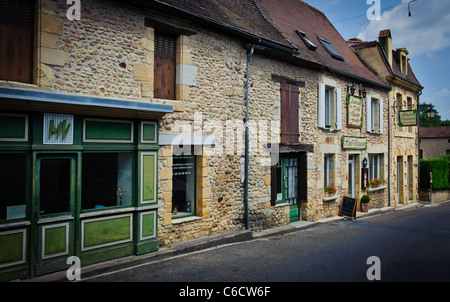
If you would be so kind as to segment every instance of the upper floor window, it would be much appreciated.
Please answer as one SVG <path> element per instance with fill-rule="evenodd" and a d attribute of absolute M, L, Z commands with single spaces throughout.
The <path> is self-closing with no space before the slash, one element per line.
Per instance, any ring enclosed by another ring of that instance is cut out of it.
<path fill-rule="evenodd" d="M 341 89 L 328 86 L 320 82 L 319 87 L 319 105 L 318 120 L 320 128 L 325 128 L 338 130 L 342 129 L 342 110 Z"/>
<path fill-rule="evenodd" d="M 33 36 L 34 12 L 34 0 L 2 0 L 0 6 L 0 80 L 12 81 L 28 83 L 32 83 Z"/>
<path fill-rule="evenodd" d="M 176 93 L 176 86 L 175 82 L 176 72 L 176 36 L 159 32 L 155 32 L 155 36 L 154 40 L 155 45 L 154 56 L 154 98 L 170 99 L 174 100 Z"/>
<path fill-rule="evenodd" d="M 383 133 L 383 101 L 384 100 L 375 98 L 369 96 L 367 97 L 366 98 L 367 128 L 367 132 L 378 133 Z"/>

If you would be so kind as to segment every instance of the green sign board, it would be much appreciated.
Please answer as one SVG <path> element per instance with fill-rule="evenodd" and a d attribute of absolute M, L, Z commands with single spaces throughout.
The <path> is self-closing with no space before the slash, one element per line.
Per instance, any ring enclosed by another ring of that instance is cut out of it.
<path fill-rule="evenodd" d="M 342 139 L 342 147 L 344 150 L 349 149 L 363 150 L 367 149 L 367 138 L 361 137 L 355 137 L 343 136 Z"/>
<path fill-rule="evenodd" d="M 348 95 L 347 100 L 347 126 L 350 127 L 357 128 L 361 128 L 362 126 L 362 99 L 354 96 Z"/>
<path fill-rule="evenodd" d="M 399 111 L 398 119 L 399 121 L 399 126 L 403 127 L 410 126 L 416 126 L 417 124 L 417 111 L 415 110 L 402 110 L 404 111 Z"/>

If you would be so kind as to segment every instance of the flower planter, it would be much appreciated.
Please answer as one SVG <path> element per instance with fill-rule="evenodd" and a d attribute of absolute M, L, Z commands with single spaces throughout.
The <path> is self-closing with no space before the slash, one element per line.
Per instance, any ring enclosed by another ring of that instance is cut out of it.
<path fill-rule="evenodd" d="M 361 203 L 361 211 L 364 212 L 368 212 L 369 208 L 369 203 Z"/>

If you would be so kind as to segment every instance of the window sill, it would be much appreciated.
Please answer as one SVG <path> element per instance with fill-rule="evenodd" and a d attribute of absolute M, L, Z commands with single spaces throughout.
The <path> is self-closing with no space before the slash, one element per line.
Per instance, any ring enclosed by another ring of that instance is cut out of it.
<path fill-rule="evenodd" d="M 198 216 L 189 216 L 187 217 L 173 218 L 172 220 L 172 224 L 180 224 L 186 222 L 194 221 L 199 220 L 203 219 L 202 218 Z"/>
<path fill-rule="evenodd" d="M 323 201 L 332 201 L 338 199 L 339 196 L 338 195 L 335 195 L 331 196 L 327 196 L 323 198 Z"/>
<path fill-rule="evenodd" d="M 372 188 L 368 188 L 368 192 L 371 193 L 369 192 L 373 192 L 386 189 L 388 187 L 386 186 L 382 186 L 380 187 Z"/>

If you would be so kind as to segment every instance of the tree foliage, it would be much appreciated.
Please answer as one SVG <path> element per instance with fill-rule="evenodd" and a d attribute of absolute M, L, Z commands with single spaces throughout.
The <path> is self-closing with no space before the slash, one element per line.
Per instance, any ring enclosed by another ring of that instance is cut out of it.
<path fill-rule="evenodd" d="M 419 112 L 420 126 L 423 127 L 433 127 L 446 126 L 450 126 L 450 121 L 446 120 L 442 122 L 441 117 L 437 111 L 435 117 L 433 118 L 428 117 L 427 111 L 431 109 L 436 110 L 434 105 L 431 103 L 420 103 L 419 106 Z"/>

